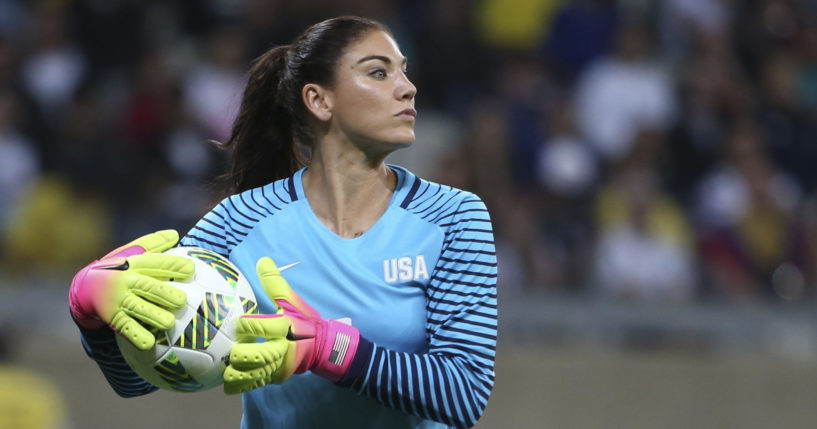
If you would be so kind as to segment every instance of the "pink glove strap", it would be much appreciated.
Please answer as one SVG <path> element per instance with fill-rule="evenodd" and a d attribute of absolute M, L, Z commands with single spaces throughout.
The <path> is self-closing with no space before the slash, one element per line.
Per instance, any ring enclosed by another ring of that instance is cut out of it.
<path fill-rule="evenodd" d="M 355 356 L 360 340 L 360 335 L 358 329 L 332 319 L 329 319 L 324 322 L 325 329 L 323 343 L 319 349 L 315 365 L 312 369 L 313 372 L 326 378 L 334 382 L 339 382 L 348 371 Z"/>

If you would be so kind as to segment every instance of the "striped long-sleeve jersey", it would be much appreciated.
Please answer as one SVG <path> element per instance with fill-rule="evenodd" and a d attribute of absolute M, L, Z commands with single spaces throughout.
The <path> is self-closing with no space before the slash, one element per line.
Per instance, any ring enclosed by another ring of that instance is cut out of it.
<path fill-rule="evenodd" d="M 347 376 L 337 384 L 310 373 L 296 375 L 282 385 L 271 385 L 243 394 L 242 428 L 294 427 L 465 427 L 475 425 L 487 403 L 494 381 L 497 310 L 496 284 L 497 268 L 492 229 L 485 204 L 474 194 L 420 179 L 402 167 L 390 166 L 397 174 L 398 182 L 388 209 L 370 229 L 356 238 L 342 238 L 327 228 L 312 211 L 301 187 L 304 169 L 287 178 L 227 198 L 205 215 L 180 243 L 204 247 L 228 257 L 249 278 L 263 314 L 276 311 L 255 275 L 255 263 L 263 256 L 271 256 L 279 266 L 290 266 L 281 273 L 296 292 L 326 318 L 350 318 L 361 334 L 361 344 Z M 99 362 L 110 382 L 121 392 L 145 390 L 145 382 L 136 383 L 123 372 L 119 378 L 109 375 L 104 362 Z M 86 337 L 87 350 L 94 357 L 94 345 Z M 107 356 L 112 369 L 116 360 Z"/>

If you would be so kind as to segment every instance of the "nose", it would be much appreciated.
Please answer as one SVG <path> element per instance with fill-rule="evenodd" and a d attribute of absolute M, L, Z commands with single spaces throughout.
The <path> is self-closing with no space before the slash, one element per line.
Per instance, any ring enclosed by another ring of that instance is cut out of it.
<path fill-rule="evenodd" d="M 409 80 L 405 73 L 401 72 L 401 76 L 395 89 L 395 95 L 397 99 L 404 100 L 413 100 L 417 93 L 417 89 L 413 83 Z"/>

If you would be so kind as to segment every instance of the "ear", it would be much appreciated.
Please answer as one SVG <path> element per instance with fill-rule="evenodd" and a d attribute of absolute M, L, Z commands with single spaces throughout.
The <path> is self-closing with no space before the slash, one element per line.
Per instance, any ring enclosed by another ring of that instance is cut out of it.
<path fill-rule="evenodd" d="M 333 103 L 331 91 L 319 85 L 310 83 L 305 85 L 302 90 L 302 99 L 308 110 L 320 121 L 325 122 L 330 120 L 332 116 L 332 111 Z"/>

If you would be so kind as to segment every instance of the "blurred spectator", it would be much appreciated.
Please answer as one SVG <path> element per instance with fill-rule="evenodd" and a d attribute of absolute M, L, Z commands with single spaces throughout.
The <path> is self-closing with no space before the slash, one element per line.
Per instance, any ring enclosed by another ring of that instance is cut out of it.
<path fill-rule="evenodd" d="M 563 2 L 562 8 L 556 15 L 549 31 L 544 40 L 543 49 L 545 59 L 562 82 L 573 82 L 577 76 L 581 74 L 587 66 L 596 60 L 609 54 L 613 48 L 613 42 L 618 26 L 618 14 L 616 1 L 610 0 L 575 0 Z"/>
<path fill-rule="evenodd" d="M 728 299 L 754 298 L 773 296 L 772 279 L 774 272 L 783 264 L 792 263 L 801 271 L 804 263 L 813 265 L 803 257 L 803 245 L 795 223 L 795 212 L 801 198 L 800 189 L 791 176 L 777 168 L 764 150 L 761 136 L 753 125 L 747 121 L 740 121 L 730 133 L 723 162 L 707 175 L 700 185 L 697 216 L 700 233 L 701 261 L 711 292 L 717 297 Z"/>
<path fill-rule="evenodd" d="M 526 52 L 532 52 L 544 37 L 554 15 L 562 5 L 563 0 L 518 0 L 511 2 L 503 0 L 483 0 L 476 3 L 475 8 L 477 31 L 485 44 L 513 51 Z"/>
<path fill-rule="evenodd" d="M 537 160 L 537 176 L 540 184 L 548 193 L 571 199 L 584 197 L 591 191 L 600 175 L 599 168 L 595 154 L 590 147 L 578 134 L 572 112 L 572 104 L 564 100 L 559 103 L 555 103 L 547 109 L 547 122 L 549 129 L 549 137 L 539 148 Z"/>
<path fill-rule="evenodd" d="M 72 26 L 73 38 L 81 48 L 87 61 L 87 73 L 95 79 L 103 80 L 113 73 L 122 73 L 134 65 L 134 53 L 139 51 L 142 40 L 140 29 L 144 22 L 144 15 L 150 9 L 137 2 L 129 0 L 77 0 L 69 3 L 71 22 L 82 24 Z"/>
<path fill-rule="evenodd" d="M 0 335 L 0 429 L 65 429 L 67 421 L 66 404 L 62 393 L 55 382 L 45 374 L 25 367 L 15 363 L 12 350 L 19 346 L 15 340 L 20 335 L 14 325 L 9 326 L 6 320 L 4 328 Z"/>
<path fill-rule="evenodd" d="M 594 281 L 599 291 L 606 296 L 640 300 L 685 301 L 694 298 L 696 277 L 692 248 L 692 231 L 681 206 L 674 198 L 663 190 L 660 181 L 659 158 L 663 150 L 664 139 L 660 133 L 644 131 L 636 136 L 632 149 L 624 159 L 615 166 L 611 178 L 598 193 L 595 206 L 598 232 L 597 243 L 594 256 Z"/>
<path fill-rule="evenodd" d="M 550 281 L 568 289 L 581 290 L 588 280 L 586 262 L 591 257 L 589 253 L 592 240 L 592 222 L 589 203 L 596 189 L 601 173 L 596 156 L 592 149 L 577 133 L 573 117 L 571 104 L 567 99 L 552 103 L 546 110 L 545 119 L 549 136 L 540 146 L 537 161 L 537 173 L 540 189 L 536 194 L 538 199 L 538 215 L 541 219 L 543 234 L 543 244 L 548 253 L 543 256 L 553 264 Z"/>
<path fill-rule="evenodd" d="M 69 18 L 64 4 L 59 2 L 37 2 L 36 8 L 33 12 L 33 31 L 31 51 L 22 65 L 23 83 L 42 111 L 49 117 L 54 118 L 66 104 L 70 102 L 75 92 L 82 82 L 87 66 L 86 59 L 71 38 L 69 27 Z"/>
<path fill-rule="evenodd" d="M 676 110 L 675 89 L 670 75 L 664 71 L 651 51 L 650 42 L 652 36 L 640 22 L 626 21 L 616 34 L 616 51 L 610 56 L 588 67 L 578 81 L 576 91 L 576 111 L 578 123 L 583 136 L 593 144 L 600 155 L 607 162 L 619 160 L 629 152 L 631 144 L 640 130 L 646 128 L 662 131 L 671 126 Z"/>
<path fill-rule="evenodd" d="M 787 50 L 770 54 L 763 66 L 761 88 L 763 96 L 760 108 L 760 121 L 763 127 L 764 137 L 764 144 L 768 146 L 770 154 L 776 162 L 786 166 L 803 187 L 812 188 L 817 184 L 817 173 L 814 166 L 817 161 L 817 125 L 812 114 L 805 108 L 799 94 L 800 61 L 793 51 Z"/>
<path fill-rule="evenodd" d="M 41 277 L 56 276 L 62 278 L 75 272 L 90 260 L 94 260 L 108 251 L 112 247 L 113 217 L 108 202 L 98 194 L 89 193 L 58 176 L 48 176 L 40 179 L 21 201 L 3 242 L 4 268 L 5 273 L 36 275 Z"/>
<path fill-rule="evenodd" d="M 40 172 L 40 164 L 37 150 L 33 143 L 18 127 L 18 113 L 21 105 L 15 95 L 9 90 L 5 90 L 0 87 L 0 190 L 0 237 L 3 236 L 8 226 L 9 218 L 20 200 L 36 180 Z"/>
<path fill-rule="evenodd" d="M 663 53 L 675 64 L 685 61 L 693 51 L 707 48 L 696 44 L 697 39 L 704 35 L 710 35 L 727 36 L 727 30 L 730 18 L 726 2 L 722 0 L 664 0 L 660 8 L 659 17 L 659 35 Z"/>
<path fill-rule="evenodd" d="M 509 156 L 514 167 L 508 171 L 515 186 L 530 189 L 536 187 L 537 175 L 537 156 L 542 142 L 548 134 L 547 124 L 543 124 L 543 118 L 549 105 L 555 102 L 558 95 L 547 73 L 532 56 L 521 54 L 508 57 L 501 70 L 500 83 L 501 98 L 504 102 L 503 112 L 497 112 L 505 115 L 511 144 Z"/>
<path fill-rule="evenodd" d="M 703 173 L 713 166 L 723 152 L 728 127 L 734 118 L 747 115 L 755 109 L 757 102 L 748 80 L 731 49 L 730 39 L 721 32 L 696 32 L 691 41 L 691 51 L 679 68 L 677 75 L 680 109 L 679 120 L 672 136 L 671 158 L 675 161 L 669 165 L 665 173 L 674 191 L 689 203 L 695 185 Z"/>
<path fill-rule="evenodd" d="M 465 116 L 470 104 L 494 90 L 493 76 L 499 59 L 494 57 L 494 52 L 479 41 L 473 29 L 471 15 L 462 11 L 472 10 L 474 0 L 423 0 L 416 3 L 414 7 L 415 13 L 419 13 L 421 18 L 417 21 L 414 33 L 416 44 L 424 48 L 417 50 L 417 60 L 412 59 L 409 64 L 410 70 L 417 70 L 417 73 L 410 72 L 410 77 L 418 88 L 417 106 L 432 105 L 447 109 L 457 114 Z"/>
<path fill-rule="evenodd" d="M 247 41 L 244 34 L 236 26 L 227 25 L 216 28 L 208 35 L 204 46 L 205 54 L 201 62 L 195 66 L 183 79 L 183 85 L 186 108 L 190 111 L 198 126 L 205 130 L 208 137 L 220 141 L 225 141 L 229 136 L 234 119 L 237 113 L 246 77 L 246 72 L 249 66 Z"/>
<path fill-rule="evenodd" d="M 0 38 L 9 38 L 16 39 L 21 36 L 24 31 L 24 27 L 26 24 L 26 10 L 19 0 L 5 0 L 0 2 Z"/>
<path fill-rule="evenodd" d="M 75 183 L 88 194 L 96 194 L 103 198 L 119 203 L 135 196 L 135 190 L 144 176 L 138 176 L 139 159 L 128 158 L 119 143 L 112 141 L 112 119 L 106 115 L 98 96 L 90 86 L 85 86 L 78 90 L 63 114 L 58 117 L 58 140 L 49 155 L 54 161 L 54 170 L 71 183 Z"/>

